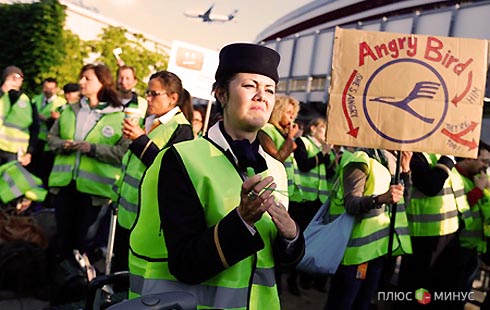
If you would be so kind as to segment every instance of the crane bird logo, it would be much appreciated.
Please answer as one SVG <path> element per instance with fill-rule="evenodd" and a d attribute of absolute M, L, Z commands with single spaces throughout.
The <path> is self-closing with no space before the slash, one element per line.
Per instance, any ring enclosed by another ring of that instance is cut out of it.
<path fill-rule="evenodd" d="M 377 102 L 387 104 L 401 109 L 417 118 L 426 123 L 432 124 L 435 119 L 423 116 L 410 107 L 411 102 L 417 99 L 433 99 L 435 95 L 441 84 L 439 83 L 428 81 L 422 81 L 416 83 L 410 93 L 402 100 L 395 100 L 395 98 L 390 96 L 383 96 L 368 100 L 372 102 Z"/>
<path fill-rule="evenodd" d="M 375 133 L 385 139 L 393 142 L 406 144 L 419 142 L 433 135 L 442 125 L 447 115 L 449 102 L 448 88 L 442 75 L 431 65 L 421 60 L 410 58 L 403 58 L 390 61 L 380 66 L 368 77 L 363 94 L 363 109 L 366 120 Z"/>

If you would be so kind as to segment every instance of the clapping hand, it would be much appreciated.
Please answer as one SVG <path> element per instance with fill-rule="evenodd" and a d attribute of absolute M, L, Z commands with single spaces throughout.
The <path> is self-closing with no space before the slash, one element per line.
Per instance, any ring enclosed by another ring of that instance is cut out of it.
<path fill-rule="evenodd" d="M 296 224 L 289 214 L 285 207 L 280 202 L 276 202 L 274 207 L 269 208 L 267 211 L 271 217 L 279 232 L 281 236 L 287 239 L 294 239 L 297 234 L 297 228 Z"/>
<path fill-rule="evenodd" d="M 270 176 L 262 178 L 259 174 L 245 179 L 242 185 L 241 197 L 241 201 L 238 207 L 238 211 L 243 219 L 248 225 L 253 226 L 261 217 L 264 212 L 268 212 L 282 237 L 289 239 L 293 239 L 297 234 L 297 228 L 295 223 L 290 216 L 287 210 L 281 203 L 277 203 L 272 193 L 276 189 L 277 185 L 273 181 L 275 180 Z"/>
<path fill-rule="evenodd" d="M 274 197 L 272 196 L 272 192 L 277 186 L 274 182 L 273 176 L 269 176 L 262 179 L 262 176 L 258 175 L 253 176 L 245 179 L 242 185 L 240 205 L 238 207 L 238 211 L 245 222 L 251 226 L 253 226 L 270 207 L 275 205 Z M 266 188 L 269 190 L 264 190 Z"/>

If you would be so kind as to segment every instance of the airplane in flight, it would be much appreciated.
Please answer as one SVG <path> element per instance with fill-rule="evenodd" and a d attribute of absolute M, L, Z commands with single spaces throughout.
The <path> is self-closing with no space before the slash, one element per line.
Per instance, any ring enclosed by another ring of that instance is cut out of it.
<path fill-rule="evenodd" d="M 215 4 L 214 4 L 210 6 L 210 7 L 207 11 L 203 13 L 199 13 L 194 11 L 188 11 L 184 12 L 185 17 L 196 18 L 201 18 L 203 22 L 224 22 L 231 21 L 235 16 L 235 15 L 238 11 L 239 10 L 235 10 L 231 13 L 227 15 L 223 14 L 212 14 L 211 12 L 214 7 Z"/>

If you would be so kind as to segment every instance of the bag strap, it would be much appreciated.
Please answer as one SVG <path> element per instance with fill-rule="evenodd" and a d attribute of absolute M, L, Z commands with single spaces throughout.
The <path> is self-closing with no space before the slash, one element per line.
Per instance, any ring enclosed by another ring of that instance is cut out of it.
<path fill-rule="evenodd" d="M 322 205 L 313 218 L 312 218 L 311 222 L 316 221 L 320 221 L 324 223 L 328 222 L 330 222 L 326 220 L 326 215 L 328 215 L 328 211 L 329 211 L 332 199 L 333 199 L 337 192 L 340 186 L 340 180 L 339 176 L 340 174 L 341 173 L 337 172 L 334 177 L 336 178 L 334 184 L 330 193 L 326 200 Z"/>

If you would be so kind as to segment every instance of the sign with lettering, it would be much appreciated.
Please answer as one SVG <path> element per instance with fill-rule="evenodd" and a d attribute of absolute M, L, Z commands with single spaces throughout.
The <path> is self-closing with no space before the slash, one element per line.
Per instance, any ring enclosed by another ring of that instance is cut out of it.
<path fill-rule="evenodd" d="M 486 74 L 488 63 L 488 41 L 482 40 L 380 32 L 372 32 L 337 28 L 335 34 L 332 76 L 329 104 L 327 110 L 327 141 L 331 144 L 396 150 L 417 151 L 476 158 L 481 127 Z"/>
<path fill-rule="evenodd" d="M 173 42 L 168 63 L 168 71 L 175 73 L 182 81 L 183 85 L 193 97 L 214 101 L 214 97 L 211 92 L 214 81 L 214 77 L 219 61 L 218 51 L 205 48 L 192 44 L 175 40 Z"/>

